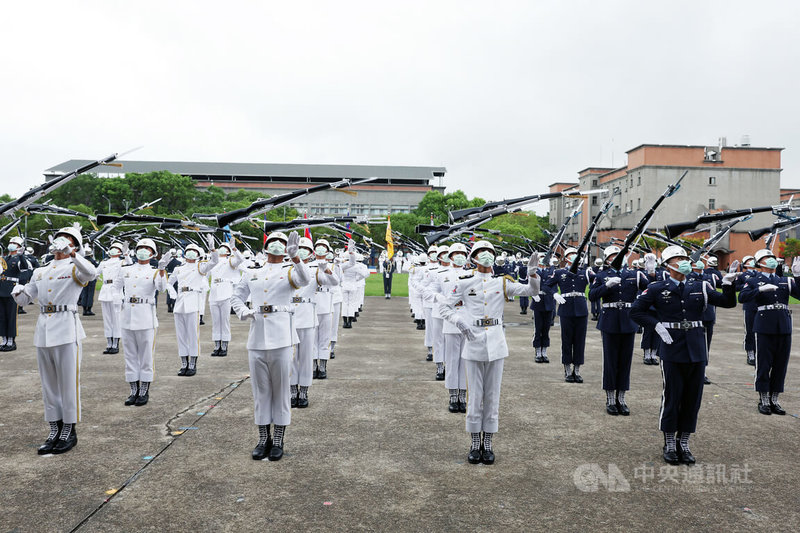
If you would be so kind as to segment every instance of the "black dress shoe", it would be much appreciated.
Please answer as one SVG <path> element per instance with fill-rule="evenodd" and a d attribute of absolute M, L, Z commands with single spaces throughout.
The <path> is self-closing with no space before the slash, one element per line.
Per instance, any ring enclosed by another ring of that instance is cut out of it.
<path fill-rule="evenodd" d="M 772 413 L 771 405 L 767 404 L 763 404 L 759 401 L 758 408 L 758 412 L 764 415 L 771 415 Z"/>
<path fill-rule="evenodd" d="M 619 413 L 616 404 L 607 404 L 606 409 L 607 413 L 610 415 L 617 416 Z"/>
<path fill-rule="evenodd" d="M 227 349 L 220 349 L 218 354 L 216 355 L 219 357 L 226 357 L 228 354 Z"/>
<path fill-rule="evenodd" d="M 548 357 L 547 356 L 543 354 L 541 357 L 542 359 L 541 363 L 548 363 L 550 362 Z"/>
<path fill-rule="evenodd" d="M 696 460 L 695 458 L 689 449 L 685 449 L 678 447 L 678 456 L 681 463 L 688 464 L 695 464 Z"/>
<path fill-rule="evenodd" d="M 623 416 L 629 416 L 630 414 L 630 410 L 626 404 L 622 404 L 618 402 L 616 406 L 617 408 L 618 413 Z"/>
<path fill-rule="evenodd" d="M 489 450 L 483 450 L 481 454 L 481 461 L 483 464 L 490 465 L 494 463 L 495 459 L 495 455 L 493 451 Z"/>
<path fill-rule="evenodd" d="M 779 403 L 775 402 L 770 403 L 771 412 L 778 415 L 784 415 L 787 413 L 786 412 Z"/>
<path fill-rule="evenodd" d="M 193 376 L 196 374 L 196 368 L 191 368 L 187 367 L 184 375 L 188 377 Z"/>
<path fill-rule="evenodd" d="M 137 396 L 135 400 L 135 406 L 142 406 L 147 404 L 149 400 L 149 392 L 142 396 Z"/>
<path fill-rule="evenodd" d="M 459 412 L 462 413 L 466 413 L 467 409 L 467 405 L 466 402 L 459 402 Z"/>
<path fill-rule="evenodd" d="M 199 322 L 199 325 L 205 325 L 205 323 L 203 319 L 201 318 Z"/>
<path fill-rule="evenodd" d="M 335 354 L 332 350 L 329 355 L 329 357 L 331 360 L 335 359 Z"/>
<path fill-rule="evenodd" d="M 179 376 L 185 376 L 188 369 L 189 368 L 182 367 L 184 368 L 180 368 L 177 374 Z"/>
<path fill-rule="evenodd" d="M 220 348 L 216 348 L 215 351 L 214 349 L 210 355 L 211 357 L 215 357 L 219 356 Z"/>
<path fill-rule="evenodd" d="M 432 361 L 433 359 L 432 353 L 428 353 L 426 357 L 426 361 Z"/>
<path fill-rule="evenodd" d="M 17 350 L 17 346 L 15 342 L 11 342 L 13 343 L 10 345 L 5 345 L 6 350 L 4 351 L 13 351 Z"/>
<path fill-rule="evenodd" d="M 107 347 L 102 353 L 103 354 L 109 354 L 111 349 L 111 347 Z"/>
<path fill-rule="evenodd" d="M 60 454 L 65 453 L 72 449 L 77 443 L 77 436 L 75 430 L 73 429 L 68 439 L 65 440 L 61 439 L 57 440 L 52 449 L 51 453 L 56 454 Z"/>
<path fill-rule="evenodd" d="M 435 380 L 438 381 L 442 381 L 446 378 L 445 377 L 444 371 L 440 372 L 437 372 L 435 376 Z"/>
<path fill-rule="evenodd" d="M 283 448 L 279 446 L 272 446 L 269 452 L 268 457 L 268 461 L 277 461 L 281 459 L 283 455 Z"/>
<path fill-rule="evenodd" d="M 137 398 L 137 394 L 130 394 L 126 399 L 124 403 L 124 405 L 129 406 L 134 405 L 136 402 Z"/>
<path fill-rule="evenodd" d="M 575 382 L 575 378 L 574 374 L 571 373 L 571 374 L 565 376 L 565 377 L 564 381 L 567 383 L 573 383 Z"/>
<path fill-rule="evenodd" d="M 583 383 L 584 381 L 581 375 L 573 373 L 574 381 L 576 383 Z"/>
<path fill-rule="evenodd" d="M 37 455 L 43 455 L 52 453 L 53 446 L 54 446 L 58 439 L 58 436 L 62 428 L 62 424 L 59 420 L 58 425 L 58 431 L 53 439 L 48 438 L 37 450 Z"/>
<path fill-rule="evenodd" d="M 471 464 L 478 464 L 481 462 L 482 454 L 482 449 L 477 449 L 473 450 L 471 449 L 468 454 L 467 460 Z"/>
<path fill-rule="evenodd" d="M 292 408 L 296 408 L 298 405 L 298 398 L 295 396 L 291 396 L 290 401 L 290 407 Z"/>
<path fill-rule="evenodd" d="M 448 407 L 449 412 L 454 413 L 459 413 L 460 411 L 460 404 L 456 399 L 455 401 L 451 400 Z"/>
<path fill-rule="evenodd" d="M 679 458 L 676 450 L 670 450 L 664 445 L 663 452 L 663 457 L 664 461 L 672 465 L 676 465 L 680 463 L 680 459 Z"/>
<path fill-rule="evenodd" d="M 416 329 L 419 330 L 424 330 L 424 327 L 422 323 L 418 321 Z"/>
<path fill-rule="evenodd" d="M 522 315 L 527 315 L 527 311 L 524 310 L 519 313 Z"/>
<path fill-rule="evenodd" d="M 267 457 L 269 453 L 272 446 L 272 442 L 270 438 L 265 444 L 256 446 L 253 450 L 251 455 L 253 460 L 261 460 Z"/>
<path fill-rule="evenodd" d="M 319 369 L 318 372 L 318 379 L 326 379 L 327 377 L 327 371 L 325 370 Z"/>
<path fill-rule="evenodd" d="M 18 310 L 18 314 L 27 314 L 27 310 L 26 312 L 22 307 L 19 307 Z"/>
<path fill-rule="evenodd" d="M 119 353 L 119 348 L 111 348 L 108 353 L 111 354 L 115 354 Z"/>
<path fill-rule="evenodd" d="M 4 345 L 0 346 L 0 352 L 4 352 L 9 351 L 10 346 L 3 344 Z"/>
<path fill-rule="evenodd" d="M 541 355 L 536 355 L 534 361 L 536 363 L 543 363 L 543 360 Z"/>
<path fill-rule="evenodd" d="M 299 398 L 298 396 L 297 403 L 297 407 L 300 408 L 306 408 L 309 406 L 309 402 L 308 398 Z"/>
<path fill-rule="evenodd" d="M 712 383 L 710 379 L 706 376 L 704 374 L 704 384 L 707 385 L 711 384 Z"/>
<path fill-rule="evenodd" d="M 345 321 L 342 327 L 344 328 L 342 329 L 351 329 L 352 327 L 351 323 L 349 321 Z M 418 327 L 417 329 L 422 329 Z"/>

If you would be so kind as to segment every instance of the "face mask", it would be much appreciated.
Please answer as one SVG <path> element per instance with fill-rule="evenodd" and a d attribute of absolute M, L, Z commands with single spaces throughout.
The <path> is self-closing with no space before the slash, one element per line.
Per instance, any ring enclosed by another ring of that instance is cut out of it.
<path fill-rule="evenodd" d="M 304 248 L 300 248 L 298 252 L 298 256 L 299 256 L 301 260 L 305 261 L 311 254 L 311 251 L 308 250 Z"/>
<path fill-rule="evenodd" d="M 151 253 L 149 250 L 145 249 L 140 249 L 136 251 L 136 256 L 138 260 L 142 261 L 146 261 L 150 259 L 151 257 Z"/>
<path fill-rule="evenodd" d="M 746 267 L 750 267 L 751 268 L 755 266 L 755 264 L 753 260 L 748 260 L 745 264 L 744 266 Z"/>
<path fill-rule="evenodd" d="M 778 264 L 777 260 L 772 257 L 768 257 L 764 262 L 764 266 L 769 269 L 776 269 Z"/>
<path fill-rule="evenodd" d="M 10 243 L 8 246 L 8 250 L 12 252 L 18 250 L 19 248 L 19 246 L 18 245 L 14 243 Z"/>
<path fill-rule="evenodd" d="M 495 256 L 491 252 L 487 251 L 483 251 L 478 254 L 476 258 L 476 262 L 480 265 L 486 267 L 490 267 L 494 264 Z"/>
<path fill-rule="evenodd" d="M 434 253 L 430 253 L 429 255 L 429 259 L 432 261 L 436 261 L 437 255 Z"/>
<path fill-rule="evenodd" d="M 109 256 L 113 257 L 117 257 L 121 255 L 121 251 L 119 251 L 119 250 L 115 248 L 109 251 Z"/>
<path fill-rule="evenodd" d="M 465 265 L 466 263 L 466 256 L 462 254 L 458 254 L 452 257 L 452 261 L 455 265 L 460 267 Z"/>
<path fill-rule="evenodd" d="M 228 250 L 224 248 L 222 248 L 218 250 L 218 255 L 220 258 L 224 258 L 228 256 L 229 254 Z"/>
<path fill-rule="evenodd" d="M 323 256 L 325 256 L 327 251 L 326 247 L 324 245 L 320 245 L 315 247 L 315 251 L 316 255 Z"/>
<path fill-rule="evenodd" d="M 193 260 L 197 259 L 198 255 L 197 251 L 191 250 L 190 250 L 185 252 L 184 257 L 189 260 Z"/>
<path fill-rule="evenodd" d="M 686 260 L 682 260 L 677 263 L 677 268 L 672 265 L 668 265 L 671 269 L 676 271 L 684 275 L 687 275 L 692 272 L 692 265 L 690 261 Z"/>
<path fill-rule="evenodd" d="M 284 243 L 280 241 L 275 240 L 268 243 L 267 248 L 267 253 L 273 255 L 285 255 L 285 247 Z"/>
<path fill-rule="evenodd" d="M 570 255 L 566 257 L 566 263 L 570 265 L 572 264 L 577 256 L 576 254 L 570 254 Z"/>

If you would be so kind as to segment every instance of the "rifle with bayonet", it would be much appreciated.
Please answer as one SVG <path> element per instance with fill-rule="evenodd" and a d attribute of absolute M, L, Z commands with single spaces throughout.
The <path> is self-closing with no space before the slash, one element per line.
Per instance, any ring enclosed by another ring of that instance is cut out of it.
<path fill-rule="evenodd" d="M 264 233 L 268 234 L 270 232 L 285 229 L 289 229 L 306 226 L 311 227 L 325 226 L 333 223 L 352 222 L 356 220 L 356 216 L 342 216 L 338 217 L 321 218 L 305 219 L 295 219 L 287 221 L 271 221 L 263 222 L 263 227 Z"/>
<path fill-rule="evenodd" d="M 489 202 L 479 207 L 461 209 L 449 212 L 449 217 L 452 223 L 467 217 L 473 217 L 485 212 L 490 211 L 502 206 L 513 207 L 517 207 L 542 200 L 564 197 L 569 197 L 584 196 L 608 192 L 603 188 L 602 190 L 577 191 L 566 191 L 534 195 L 499 201 Z"/>
<path fill-rule="evenodd" d="M 542 261 L 543 266 L 545 267 L 549 266 L 552 257 L 557 247 L 559 246 L 568 225 L 581 211 L 584 200 L 581 200 L 568 216 L 566 217 L 559 230 L 553 237 L 549 243 L 548 248 Z"/>
<path fill-rule="evenodd" d="M 664 229 L 664 233 L 669 237 L 673 238 L 681 234 L 702 224 L 724 221 L 743 216 L 767 212 L 771 212 L 779 217 L 783 213 L 789 212 L 799 209 L 788 204 L 773 206 L 766 206 L 734 210 L 728 210 L 717 213 L 700 215 L 695 220 L 691 221 L 667 225 Z"/>
<path fill-rule="evenodd" d="M 423 237 L 429 246 L 441 240 L 453 235 L 457 235 L 475 229 L 484 223 L 499 215 L 506 214 L 510 212 L 508 207 L 504 205 L 494 209 L 460 223 L 455 224 L 451 226 L 445 226 L 445 230 L 430 232 Z M 517 212 L 520 208 L 513 210 Z"/>
<path fill-rule="evenodd" d="M 800 219 L 796 218 L 781 220 L 774 222 L 771 226 L 748 231 L 751 241 L 755 241 L 768 234 L 769 236 L 765 241 L 765 246 L 769 248 L 774 237 L 780 232 L 787 231 L 800 224 Z"/>
<path fill-rule="evenodd" d="M 715 234 L 707 239 L 702 246 L 692 252 L 690 256 L 691 261 L 694 262 L 698 261 L 702 255 L 709 251 L 729 233 L 735 225 L 748 219 L 753 215 L 746 215 L 735 219 L 722 226 Z"/>
<path fill-rule="evenodd" d="M 660 205 L 666 198 L 671 196 L 680 188 L 680 184 L 689 171 L 687 169 L 674 184 L 670 184 L 662 195 L 658 198 L 647 212 L 626 237 L 624 244 L 619 252 L 610 264 L 613 269 L 619 270 L 630 248 L 639 237 L 643 234 L 655 212 Z"/>
<path fill-rule="evenodd" d="M 577 249 L 577 253 L 575 258 L 570 266 L 570 272 L 576 273 L 581 263 L 585 251 L 600 221 L 613 205 L 613 203 L 610 198 L 602 206 L 594 218 Z"/>

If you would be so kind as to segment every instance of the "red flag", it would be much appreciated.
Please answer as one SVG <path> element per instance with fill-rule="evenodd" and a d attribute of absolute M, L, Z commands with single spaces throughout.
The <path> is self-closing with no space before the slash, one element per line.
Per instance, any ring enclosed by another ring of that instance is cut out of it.
<path fill-rule="evenodd" d="M 310 230 L 311 229 L 307 226 L 306 225 L 304 232 L 304 237 L 308 238 L 309 240 L 313 240 L 312 237 Z M 307 210 L 305 213 L 304 211 L 304 219 L 306 219 L 308 218 L 307 214 Z"/>
<path fill-rule="evenodd" d="M 266 231 L 264 231 L 262 247 L 263 247 L 266 245 L 267 237 Z M 264 215 L 264 221 L 265 223 L 264 228 L 266 228 L 267 218 L 266 212 Z"/>

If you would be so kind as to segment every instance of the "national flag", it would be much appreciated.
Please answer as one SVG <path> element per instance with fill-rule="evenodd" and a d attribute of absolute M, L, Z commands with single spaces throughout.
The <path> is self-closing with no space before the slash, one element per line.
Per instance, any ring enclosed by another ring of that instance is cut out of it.
<path fill-rule="evenodd" d="M 308 238 L 308 239 L 313 241 L 309 226 L 306 226 L 304 232 L 304 237 Z M 304 212 L 304 219 L 308 219 L 307 212 L 308 211 Z"/>
<path fill-rule="evenodd" d="M 263 237 L 263 241 L 262 246 L 266 246 L 267 236 L 266 231 L 265 231 L 267 220 L 267 216 L 265 212 L 264 217 L 264 224 L 263 229 L 264 229 L 263 233 L 264 233 Z"/>
<path fill-rule="evenodd" d="M 386 247 L 388 259 L 391 260 L 394 254 L 393 236 L 392 235 L 390 216 L 387 216 L 387 225 L 385 238 L 386 242 Z"/>

